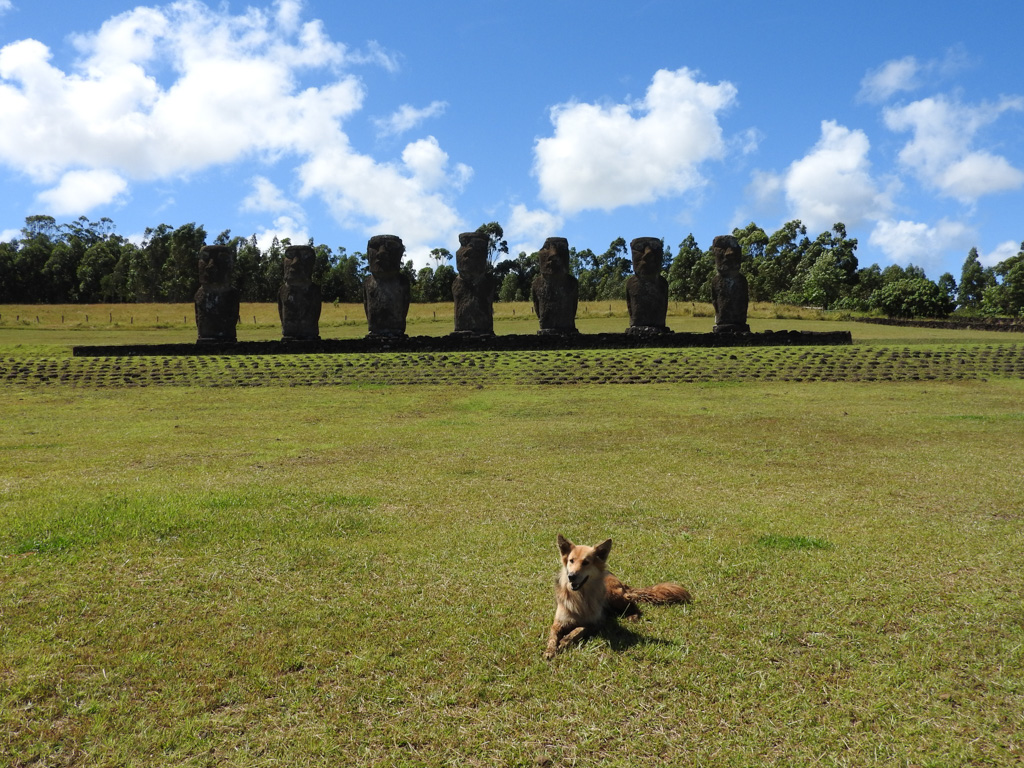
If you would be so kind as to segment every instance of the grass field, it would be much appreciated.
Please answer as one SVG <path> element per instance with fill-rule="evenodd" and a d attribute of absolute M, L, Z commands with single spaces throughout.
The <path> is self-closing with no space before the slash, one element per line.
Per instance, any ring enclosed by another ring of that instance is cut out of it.
<path fill-rule="evenodd" d="M 1016 765 L 1024 762 L 1024 453 L 1022 335 L 866 326 L 803 318 L 765 327 L 850 328 L 855 345 L 827 350 L 710 350 L 565 353 L 500 360 L 478 355 L 321 361 L 302 355 L 240 360 L 183 358 L 181 370 L 154 359 L 71 359 L 70 346 L 195 333 L 138 319 L 139 328 L 11 323 L 3 306 L 0 325 L 0 450 L 0 764 L 18 766 L 485 766 Z M 586 544 L 613 537 L 612 568 L 631 584 L 673 579 L 692 589 L 692 606 L 658 608 L 546 663 L 541 656 L 552 614 L 557 532 Z M 664 368 L 718 371 L 702 380 L 643 378 Z M 581 319 L 584 332 L 624 321 L 614 316 Z M 607 372 L 601 384 L 576 375 L 589 367 Z M 676 325 L 708 320 L 679 315 Z"/>

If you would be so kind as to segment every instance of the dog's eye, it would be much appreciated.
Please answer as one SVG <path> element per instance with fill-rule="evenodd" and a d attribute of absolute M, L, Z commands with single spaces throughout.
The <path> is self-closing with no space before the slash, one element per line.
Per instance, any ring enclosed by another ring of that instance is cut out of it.
<path fill-rule="evenodd" d="M 569 558 L 568 561 L 570 563 L 574 563 L 574 559 L 573 558 Z"/>

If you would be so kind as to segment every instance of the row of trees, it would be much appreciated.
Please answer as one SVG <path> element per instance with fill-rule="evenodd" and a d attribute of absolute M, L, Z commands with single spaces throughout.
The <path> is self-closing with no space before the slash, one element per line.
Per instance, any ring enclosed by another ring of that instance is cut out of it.
<path fill-rule="evenodd" d="M 1024 314 L 1024 250 L 994 267 L 982 267 L 976 248 L 967 255 L 959 281 L 949 272 L 932 281 L 917 266 L 860 267 L 856 256 L 857 240 L 849 237 L 842 222 L 812 239 L 801 222 L 794 219 L 770 235 L 753 223 L 733 232 L 741 244 L 751 300 L 864 311 L 877 310 L 898 317 L 943 317 L 953 312 L 1016 316 Z M 59 223 L 49 215 L 28 217 L 20 237 L 0 244 L 0 303 L 188 302 L 197 291 L 196 253 L 208 241 L 204 227 L 191 223 L 174 228 L 164 224 L 146 230 L 141 245 L 118 235 L 110 218 L 92 222 L 84 217 L 70 223 Z M 238 238 L 224 230 L 211 241 L 236 248 L 235 280 L 244 301 L 274 301 L 282 278 L 284 248 L 291 243 L 275 239 L 263 249 L 254 237 Z M 603 252 L 571 249 L 571 263 L 583 301 L 622 299 L 632 267 L 628 244 L 620 236 Z M 714 260 L 708 251 L 701 248 L 691 234 L 680 243 L 674 255 L 666 243 L 663 266 L 672 300 L 710 302 Z M 489 252 L 499 301 L 527 301 L 538 266 L 537 253 L 510 257 L 501 225 L 492 221 L 479 227 L 489 237 Z M 321 284 L 325 301 L 359 302 L 367 265 L 365 254 L 318 245 L 314 279 Z M 402 267 L 412 283 L 414 301 L 449 301 L 456 274 L 451 253 L 443 247 L 431 251 L 432 265 L 416 270 L 411 260 Z"/>

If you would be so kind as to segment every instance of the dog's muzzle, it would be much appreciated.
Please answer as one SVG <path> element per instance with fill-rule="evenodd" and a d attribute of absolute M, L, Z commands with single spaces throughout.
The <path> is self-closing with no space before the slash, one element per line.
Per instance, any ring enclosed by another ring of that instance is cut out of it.
<path fill-rule="evenodd" d="M 589 575 L 584 576 L 581 580 L 577 581 L 571 574 L 568 578 L 570 587 L 572 591 L 578 591 L 586 582 L 589 578 Z"/>

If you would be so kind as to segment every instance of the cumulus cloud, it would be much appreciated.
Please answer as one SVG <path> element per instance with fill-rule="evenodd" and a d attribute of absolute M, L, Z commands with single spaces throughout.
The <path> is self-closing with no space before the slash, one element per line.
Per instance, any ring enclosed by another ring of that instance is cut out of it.
<path fill-rule="evenodd" d="M 897 93 L 916 89 L 920 84 L 919 74 L 922 67 L 914 56 L 908 56 L 901 59 L 888 61 L 879 67 L 869 71 L 861 81 L 861 88 L 857 98 L 862 100 L 876 103 L 887 100 Z"/>
<path fill-rule="evenodd" d="M 1019 242 L 1010 240 L 999 244 L 995 249 L 987 253 L 979 254 L 979 260 L 982 265 L 988 267 L 995 266 L 1001 262 L 1015 256 L 1020 252 L 1021 246 Z"/>
<path fill-rule="evenodd" d="M 278 213 L 286 213 L 290 215 L 294 215 L 301 212 L 301 207 L 296 203 L 286 198 L 284 194 L 272 181 L 262 176 L 255 176 L 252 181 L 253 187 L 252 191 L 242 202 L 241 207 L 243 211 Z"/>
<path fill-rule="evenodd" d="M 279 0 L 267 9 L 251 8 L 232 16 L 225 5 L 215 9 L 195 0 L 184 0 L 160 7 L 139 7 L 109 19 L 97 31 L 72 38 L 80 57 L 68 72 L 53 65 L 51 50 L 36 40 L 19 40 L 0 48 L 0 162 L 48 189 L 40 197 L 56 203 L 69 200 L 73 188 L 97 205 L 126 191 L 113 180 L 141 182 L 181 178 L 209 168 L 253 160 L 273 166 L 286 158 L 295 163 L 304 194 L 321 194 L 337 218 L 371 233 L 385 229 L 427 240 L 457 232 L 458 217 L 449 200 L 471 176 L 469 167 L 459 164 L 448 170 L 448 158 L 433 139 L 409 145 L 400 161 L 378 161 L 352 148 L 342 123 L 362 108 L 365 90 L 358 78 L 343 69 L 368 62 L 393 70 L 396 60 L 373 42 L 360 52 L 330 39 L 321 21 L 303 21 L 299 0 Z M 294 209 L 277 212 L 301 225 Z M 323 84 L 306 87 L 300 84 L 318 78 Z"/>
<path fill-rule="evenodd" d="M 975 137 L 982 128 L 994 122 L 1005 112 L 1024 110 L 1024 97 L 1004 98 L 993 104 L 967 105 L 940 96 L 918 100 L 905 106 L 887 108 L 883 113 L 886 126 L 894 132 L 910 132 L 914 135 L 899 153 L 899 162 L 923 183 L 943 195 L 969 204 L 986 195 L 1024 187 L 1024 172 L 1012 166 L 1005 158 L 982 149 L 973 149 Z"/>
<path fill-rule="evenodd" d="M 725 156 L 726 148 L 717 114 L 735 103 L 736 88 L 727 81 L 714 85 L 697 81 L 697 73 L 685 68 L 674 71 L 658 70 L 643 99 L 633 103 L 606 105 L 572 102 L 556 106 L 550 111 L 555 135 L 536 141 L 534 172 L 539 181 L 541 198 L 565 216 L 589 209 L 611 210 L 620 206 L 646 203 L 701 187 L 706 182 L 698 169 L 701 163 Z"/>
<path fill-rule="evenodd" d="M 442 115 L 448 105 L 443 101 L 434 101 L 426 107 L 418 109 L 409 105 L 402 105 L 395 113 L 384 119 L 378 118 L 373 121 L 378 130 L 378 135 L 383 136 L 399 135 L 413 129 L 425 120 Z"/>
<path fill-rule="evenodd" d="M 126 192 L 128 184 L 122 177 L 115 173 L 105 170 L 90 170 L 88 171 L 70 171 L 64 174 L 57 186 L 39 193 L 37 200 L 48 214 L 56 216 L 83 214 L 99 206 L 111 204 Z"/>
<path fill-rule="evenodd" d="M 511 243 L 509 253 L 516 257 L 520 252 L 531 253 L 539 249 L 546 238 L 559 235 L 564 220 L 561 216 L 543 209 L 530 209 L 522 204 L 514 204 L 511 209 L 507 224 L 504 228 L 506 239 Z"/>
<path fill-rule="evenodd" d="M 888 194 L 871 175 L 868 157 L 870 143 L 864 131 L 848 129 L 834 121 L 822 121 L 820 138 L 806 156 L 794 161 L 782 175 L 755 171 L 749 191 L 762 205 L 781 193 L 785 198 L 791 217 L 800 219 L 812 231 L 824 230 L 841 221 L 853 228 L 868 219 L 878 218 L 893 206 Z"/>
<path fill-rule="evenodd" d="M 926 59 L 922 61 L 911 55 L 898 59 L 890 60 L 867 72 L 861 82 L 858 100 L 876 103 L 887 101 L 898 94 L 915 90 L 930 82 L 950 77 L 970 66 L 972 62 L 965 48 L 961 45 L 955 45 L 947 50 L 941 58 Z"/>
<path fill-rule="evenodd" d="M 335 217 L 347 227 L 368 219 L 374 222 L 374 234 L 397 234 L 402 237 L 410 257 L 424 262 L 430 249 L 439 243 L 456 241 L 462 220 L 447 200 L 448 191 L 464 183 L 470 173 L 469 167 L 459 164 L 452 172 L 447 169 L 448 159 L 433 138 L 407 145 L 402 162 L 380 163 L 369 157 L 351 152 L 344 146 L 326 147 L 299 168 L 303 196 L 317 194 L 327 203 Z"/>
<path fill-rule="evenodd" d="M 966 254 L 976 236 L 974 230 L 964 223 L 942 219 L 935 226 L 913 221 L 884 219 L 877 222 L 869 238 L 870 244 L 880 250 L 892 261 L 902 265 L 913 264 L 924 267 L 937 264 L 951 251 L 961 251 Z"/>
<path fill-rule="evenodd" d="M 280 216 L 275 218 L 272 224 L 254 233 L 258 246 L 262 249 L 270 248 L 275 238 L 281 243 L 287 238 L 292 245 L 305 245 L 310 239 L 310 235 L 304 222 L 288 216 Z"/>
<path fill-rule="evenodd" d="M 12 0 L 0 0 L 0 16 L 14 8 Z"/>

